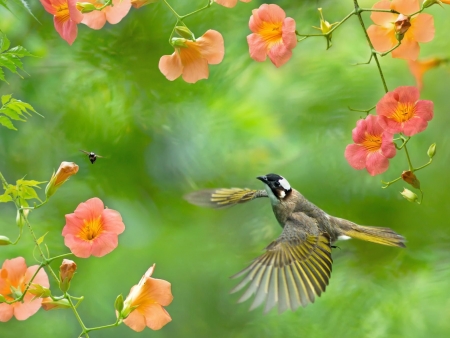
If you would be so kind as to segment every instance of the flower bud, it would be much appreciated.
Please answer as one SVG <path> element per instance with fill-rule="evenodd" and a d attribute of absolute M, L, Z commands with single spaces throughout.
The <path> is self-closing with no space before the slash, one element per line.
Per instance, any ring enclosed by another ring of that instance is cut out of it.
<path fill-rule="evenodd" d="M 187 28 L 189 27 L 183 26 L 176 26 L 175 28 L 175 32 L 182 37 L 186 39 L 194 40 L 195 39 L 194 34 Z"/>
<path fill-rule="evenodd" d="M 436 143 L 432 143 L 434 144 L 430 145 L 429 150 L 428 148 L 427 154 L 430 159 L 433 158 L 436 152 Z"/>
<path fill-rule="evenodd" d="M 30 210 L 28 209 L 23 209 L 22 211 L 18 210 L 17 213 L 16 218 L 16 222 L 17 226 L 21 229 L 24 226 L 26 218 L 28 215 Z"/>
<path fill-rule="evenodd" d="M 4 246 L 12 244 L 11 240 L 8 237 L 0 235 L 0 246 Z"/>
<path fill-rule="evenodd" d="M 157 2 L 157 0 L 131 0 L 131 4 L 134 8 L 138 9 L 143 6 L 148 5 L 148 4 Z"/>
<path fill-rule="evenodd" d="M 321 19 L 320 20 L 320 30 L 321 30 L 323 34 L 327 34 L 332 28 L 332 26 L 328 21 L 324 20 L 323 14 L 322 12 L 322 8 L 318 8 L 318 10 L 320 14 Z"/>
<path fill-rule="evenodd" d="M 70 286 L 70 282 L 77 268 L 77 267 L 76 263 L 71 260 L 65 259 L 64 259 L 61 266 L 60 267 L 60 288 L 63 292 L 67 292 Z"/>
<path fill-rule="evenodd" d="M 420 182 L 412 171 L 403 171 L 401 177 L 404 181 L 408 183 L 412 186 L 417 189 L 420 189 Z"/>
<path fill-rule="evenodd" d="M 62 162 L 57 172 L 53 174 L 45 190 L 46 196 L 47 199 L 53 195 L 59 187 L 69 179 L 69 177 L 77 173 L 79 166 L 72 162 Z"/>
<path fill-rule="evenodd" d="M 50 298 L 44 298 L 42 301 L 41 305 L 43 309 L 47 311 L 55 309 L 63 309 L 70 308 L 70 304 L 68 300 L 67 299 L 53 300 L 49 297 Z"/>
<path fill-rule="evenodd" d="M 176 47 L 180 47 L 187 48 L 188 47 L 185 42 L 186 42 L 186 39 L 184 38 L 179 38 L 173 37 L 171 43 L 176 49 Z"/>
<path fill-rule="evenodd" d="M 395 31 L 397 40 L 400 41 L 403 39 L 404 35 L 411 26 L 410 19 L 409 17 L 402 14 L 400 14 L 397 19 L 394 23 L 395 27 Z"/>
<path fill-rule="evenodd" d="M 76 8 L 82 13 L 84 14 L 92 12 L 98 9 L 92 3 L 86 2 L 77 2 L 76 4 Z"/>
<path fill-rule="evenodd" d="M 116 311 L 120 314 L 123 309 L 124 305 L 124 300 L 122 294 L 121 294 L 116 298 L 114 306 Z"/>
<path fill-rule="evenodd" d="M 427 8 L 435 4 L 440 4 L 438 5 L 442 6 L 441 3 L 442 5 L 441 1 L 437 0 L 424 0 L 422 6 L 424 7 L 422 8 Z"/>
<path fill-rule="evenodd" d="M 5 297 L 4 296 L 0 294 L 0 303 L 2 303 L 6 301 Z"/>
<path fill-rule="evenodd" d="M 404 189 L 402 193 L 401 191 L 401 194 L 404 198 L 410 202 L 416 202 L 418 200 L 418 196 L 414 193 L 411 191 L 407 189 Z"/>

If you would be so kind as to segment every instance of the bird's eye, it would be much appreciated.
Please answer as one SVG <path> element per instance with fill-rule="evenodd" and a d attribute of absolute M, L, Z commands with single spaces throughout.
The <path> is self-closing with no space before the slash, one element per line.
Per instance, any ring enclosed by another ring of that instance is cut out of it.
<path fill-rule="evenodd" d="M 280 185 L 280 182 L 277 181 L 273 184 L 277 187 L 281 186 Z"/>

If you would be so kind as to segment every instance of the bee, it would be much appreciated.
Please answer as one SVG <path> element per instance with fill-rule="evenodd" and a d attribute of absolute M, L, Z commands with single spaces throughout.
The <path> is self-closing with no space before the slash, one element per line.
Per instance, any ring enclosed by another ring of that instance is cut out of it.
<path fill-rule="evenodd" d="M 83 150 L 80 149 L 80 151 L 88 155 L 88 157 L 91 163 L 94 164 L 94 162 L 95 162 L 97 158 L 103 158 L 103 156 L 98 155 L 93 152 L 90 152 Z"/>

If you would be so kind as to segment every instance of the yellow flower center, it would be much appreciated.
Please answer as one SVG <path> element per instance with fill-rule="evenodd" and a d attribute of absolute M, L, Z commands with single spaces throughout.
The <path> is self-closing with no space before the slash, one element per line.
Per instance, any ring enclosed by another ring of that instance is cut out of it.
<path fill-rule="evenodd" d="M 414 117 L 415 113 L 415 104 L 407 103 L 398 103 L 397 107 L 394 112 L 393 112 L 389 118 L 394 120 L 399 123 L 402 123 L 409 120 Z"/>
<path fill-rule="evenodd" d="M 366 133 L 365 138 L 365 139 L 362 143 L 363 147 L 367 149 L 370 152 L 374 152 L 378 151 L 381 147 L 382 142 L 381 135 L 373 135 Z"/>
<path fill-rule="evenodd" d="M 263 22 L 261 27 L 258 32 L 258 33 L 263 39 L 266 43 L 269 48 L 273 45 L 282 41 L 282 26 L 283 22 L 279 22 L 275 23 L 271 22 Z"/>
<path fill-rule="evenodd" d="M 84 220 L 84 226 L 81 230 L 78 237 L 86 241 L 90 241 L 98 237 L 103 231 L 103 223 L 101 219 L 101 216 L 97 217 L 99 218 L 94 219 Z"/>
<path fill-rule="evenodd" d="M 65 22 L 69 20 L 70 19 L 70 15 L 69 11 L 68 4 L 67 2 L 64 3 L 59 5 L 53 5 L 53 6 L 56 10 L 55 19 L 60 22 Z"/>

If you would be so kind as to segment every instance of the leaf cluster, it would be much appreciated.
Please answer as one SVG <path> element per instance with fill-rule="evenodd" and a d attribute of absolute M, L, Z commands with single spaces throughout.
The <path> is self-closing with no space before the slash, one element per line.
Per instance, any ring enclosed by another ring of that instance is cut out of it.
<path fill-rule="evenodd" d="M 17 75 L 22 78 L 22 77 L 18 71 L 20 69 L 25 72 L 21 58 L 28 56 L 35 56 L 30 53 L 23 47 L 19 45 L 15 47 L 10 48 L 10 42 L 6 35 L 0 30 L 0 80 L 6 82 L 5 76 L 4 72 L 2 68 L 6 68 Z"/>
<path fill-rule="evenodd" d="M 8 184 L 3 186 L 5 191 L 0 197 L 0 202 L 4 202 L 17 201 L 18 199 L 18 204 L 24 207 L 28 207 L 28 203 L 26 200 L 32 199 L 36 199 L 42 202 L 35 190 L 35 188 L 40 188 L 39 185 L 46 182 L 41 182 L 34 180 L 30 180 L 20 179 L 16 181 L 16 185 Z"/>
<path fill-rule="evenodd" d="M 36 112 L 34 108 L 29 104 L 25 102 L 12 98 L 12 94 L 8 95 L 2 95 L 1 100 L 2 105 L 0 108 L 0 124 L 4 126 L 9 129 L 18 130 L 14 126 L 11 120 L 23 121 L 24 122 L 26 121 L 27 115 L 31 116 L 30 111 L 42 116 Z"/>

